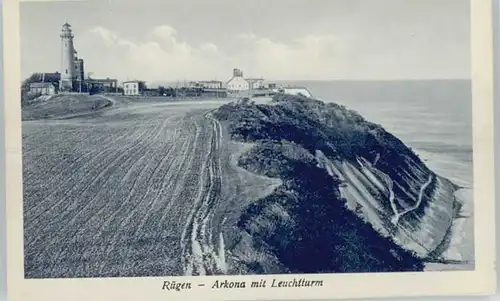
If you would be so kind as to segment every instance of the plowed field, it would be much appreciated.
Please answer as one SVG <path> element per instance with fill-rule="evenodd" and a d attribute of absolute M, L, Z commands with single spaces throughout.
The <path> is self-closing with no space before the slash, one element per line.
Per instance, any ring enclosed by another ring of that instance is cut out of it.
<path fill-rule="evenodd" d="M 211 103 L 187 104 L 183 105 L 147 102 L 133 103 L 121 101 L 97 115 L 60 120 L 39 120 L 23 122 L 25 276 L 29 278 L 191 275 L 224 273 L 226 269 L 224 246 L 221 230 L 222 216 L 216 212 L 221 210 L 223 178 L 231 175 L 227 156 L 222 159 L 222 127 L 209 113 L 218 105 Z"/>

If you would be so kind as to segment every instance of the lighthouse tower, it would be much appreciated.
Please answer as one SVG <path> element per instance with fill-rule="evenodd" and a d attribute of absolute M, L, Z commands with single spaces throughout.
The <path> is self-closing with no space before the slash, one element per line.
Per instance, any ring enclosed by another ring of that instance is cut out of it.
<path fill-rule="evenodd" d="M 73 91 L 73 84 L 75 76 L 74 55 L 75 52 L 73 44 L 73 35 L 72 30 L 70 25 L 67 22 L 63 25 L 60 36 L 61 40 L 61 66 L 60 75 L 61 73 L 60 82 L 60 87 L 59 87 L 61 91 Z"/>

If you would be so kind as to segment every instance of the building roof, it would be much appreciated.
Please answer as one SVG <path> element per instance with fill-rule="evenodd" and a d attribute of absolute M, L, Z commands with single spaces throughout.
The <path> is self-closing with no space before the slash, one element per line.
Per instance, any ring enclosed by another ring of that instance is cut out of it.
<path fill-rule="evenodd" d="M 110 79 L 108 78 L 104 79 L 100 79 L 88 78 L 84 80 L 87 82 L 91 82 L 89 83 L 96 82 L 94 83 L 103 82 L 116 82 L 119 80 L 115 79 Z"/>
<path fill-rule="evenodd" d="M 30 78 L 30 82 L 58 82 L 60 79 L 60 73 L 56 72 L 57 73 L 38 73 L 32 74 L 32 76 Z"/>
<path fill-rule="evenodd" d="M 49 79 L 59 80 L 60 78 L 60 73 L 58 72 L 54 72 L 56 73 L 43 73 L 45 78 L 46 79 L 51 78 Z"/>
<path fill-rule="evenodd" d="M 49 82 L 35 82 L 30 84 L 30 88 L 45 88 L 54 87 L 54 84 Z"/>
<path fill-rule="evenodd" d="M 146 81 L 136 80 L 131 80 L 127 81 L 122 82 L 124 83 L 143 83 Z"/>
<path fill-rule="evenodd" d="M 227 81 L 229 82 L 236 78 L 242 79 L 249 83 L 257 82 L 260 81 L 264 81 L 264 79 L 262 78 L 245 78 L 238 76 L 232 76 L 234 77 L 230 77 L 232 78 Z"/>
<path fill-rule="evenodd" d="M 204 90 L 203 88 L 203 92 L 225 92 L 228 90 L 224 88 L 205 88 Z"/>
<path fill-rule="evenodd" d="M 235 79 L 238 79 L 243 80 L 248 82 L 248 80 L 242 77 L 238 76 L 234 76 L 232 77 L 227 81 L 229 82 Z"/>
<path fill-rule="evenodd" d="M 62 26 L 61 35 L 59 36 L 67 38 L 72 38 L 73 36 L 71 28 L 71 24 L 70 26 L 67 22 Z"/>

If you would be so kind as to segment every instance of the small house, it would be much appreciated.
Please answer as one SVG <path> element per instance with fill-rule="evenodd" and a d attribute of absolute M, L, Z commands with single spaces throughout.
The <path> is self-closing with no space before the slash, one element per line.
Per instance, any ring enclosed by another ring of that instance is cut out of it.
<path fill-rule="evenodd" d="M 142 95 L 144 91 L 146 88 L 145 82 L 136 80 L 132 81 L 129 81 L 123 82 L 123 91 L 124 95 L 129 95 L 127 96 L 136 95 Z"/>
<path fill-rule="evenodd" d="M 49 82 L 35 82 L 30 84 L 30 93 L 34 95 L 52 95 L 56 94 L 56 87 L 53 83 Z"/>
<path fill-rule="evenodd" d="M 108 78 L 104 79 L 86 78 L 88 79 L 85 79 L 85 85 L 88 92 L 92 94 L 101 93 L 116 93 L 118 90 L 118 80 L 116 79 L 112 79 Z"/>
<path fill-rule="evenodd" d="M 246 91 L 250 89 L 249 82 L 243 77 L 243 73 L 242 71 L 238 69 L 234 69 L 233 72 L 233 76 L 227 83 L 227 90 L 230 92 Z"/>
<path fill-rule="evenodd" d="M 245 80 L 249 83 L 249 87 L 252 89 L 262 89 L 264 86 L 264 79 L 262 78 L 248 78 Z"/>
<path fill-rule="evenodd" d="M 223 83 L 220 81 L 213 80 L 211 81 L 203 81 L 199 82 L 202 87 L 206 89 L 222 89 L 223 87 Z"/>

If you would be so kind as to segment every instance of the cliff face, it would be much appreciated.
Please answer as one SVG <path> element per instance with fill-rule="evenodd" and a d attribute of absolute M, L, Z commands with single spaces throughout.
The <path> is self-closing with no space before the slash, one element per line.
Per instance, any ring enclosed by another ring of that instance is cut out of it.
<path fill-rule="evenodd" d="M 299 96 L 278 95 L 273 105 L 227 104 L 213 113 L 227 128 L 233 140 L 256 143 L 254 147 L 239 158 L 238 164 L 249 171 L 282 180 L 283 184 L 270 195 L 252 203 L 240 217 L 238 227 L 247 237 L 240 243 L 260 255 L 251 260 L 236 260 L 239 269 L 257 273 L 290 272 L 356 272 L 417 271 L 423 269 L 422 259 L 437 257 L 446 245 L 446 234 L 452 223 L 457 204 L 453 195 L 456 188 L 451 182 L 435 174 L 403 143 L 380 126 L 369 122 L 355 112 L 333 103 L 329 104 Z M 235 246 L 232 252 L 237 259 L 243 247 Z"/>

